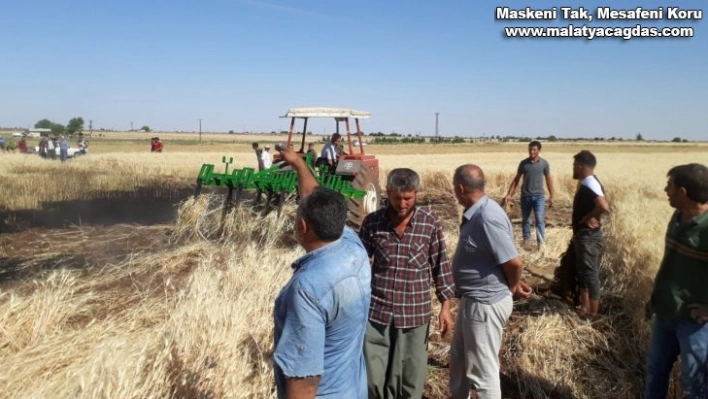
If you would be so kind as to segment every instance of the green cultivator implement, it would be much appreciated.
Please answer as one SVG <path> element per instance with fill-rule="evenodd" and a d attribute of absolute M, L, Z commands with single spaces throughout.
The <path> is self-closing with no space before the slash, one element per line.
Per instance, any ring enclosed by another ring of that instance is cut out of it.
<path fill-rule="evenodd" d="M 290 146 L 296 117 L 304 119 L 306 132 L 308 117 L 334 117 L 337 123 L 337 133 L 339 133 L 339 122 L 346 122 L 349 147 L 349 154 L 340 155 L 333 169 L 327 163 L 316 167 L 316 161 L 312 155 L 304 153 L 305 135 L 303 135 L 300 151 L 315 178 L 321 186 L 340 192 L 347 199 L 349 208 L 348 221 L 351 226 L 358 230 L 366 215 L 378 209 L 380 196 L 378 159 L 371 155 L 365 155 L 359 125 L 359 118 L 367 118 L 370 114 L 359 111 L 327 108 L 290 109 L 285 116 L 292 118 L 288 140 L 285 145 Z M 254 205 L 263 206 L 264 214 L 276 209 L 279 216 L 283 205 L 288 198 L 297 198 L 298 179 L 297 173 L 285 164 L 275 163 L 272 167 L 258 172 L 253 168 L 248 168 L 229 170 L 229 166 L 233 163 L 233 157 L 222 156 L 222 162 L 225 166 L 223 173 L 216 172 L 214 164 L 203 164 L 197 178 L 196 196 L 200 195 L 203 186 L 224 187 L 228 190 L 221 221 L 236 204 L 240 204 L 244 192 L 255 193 Z M 358 136 L 359 154 L 354 154 L 349 126 L 349 117 L 355 117 Z M 275 149 L 282 150 L 280 143 Z M 262 205 L 263 195 L 267 198 Z"/>
<path fill-rule="evenodd" d="M 203 164 L 197 179 L 197 197 L 201 192 L 201 186 L 220 186 L 228 188 L 227 206 L 233 202 L 234 191 L 237 195 L 236 203 L 244 190 L 255 191 L 261 196 L 265 193 L 270 200 L 276 198 L 283 199 L 297 195 L 298 180 L 297 173 L 288 167 L 282 168 L 277 164 L 258 173 L 252 168 L 237 169 L 229 172 L 229 165 L 233 162 L 233 158 L 227 159 L 225 155 L 221 160 L 225 165 L 224 173 L 215 172 L 215 166 L 211 164 Z M 311 171 L 320 185 L 327 188 L 340 192 L 348 199 L 355 200 L 360 200 L 366 197 L 367 192 L 353 187 L 350 181 L 345 180 L 342 176 L 321 172 L 314 167 L 314 161 L 308 155 L 306 160 Z M 282 201 L 278 201 L 278 205 L 282 205 Z"/>

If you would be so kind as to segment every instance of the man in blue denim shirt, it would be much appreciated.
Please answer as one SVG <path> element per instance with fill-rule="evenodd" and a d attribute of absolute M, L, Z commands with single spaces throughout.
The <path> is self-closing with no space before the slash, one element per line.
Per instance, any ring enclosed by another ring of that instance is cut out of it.
<path fill-rule="evenodd" d="M 550 167 L 547 161 L 539 156 L 542 146 L 539 141 L 532 141 L 528 146 L 529 157 L 521 161 L 517 169 L 517 173 L 510 186 L 507 195 L 502 201 L 502 206 L 506 205 L 511 199 L 521 178 L 523 177 L 520 202 L 522 214 L 522 237 L 524 246 L 528 245 L 530 238 L 530 217 L 533 210 L 535 221 L 537 247 L 540 248 L 545 242 L 545 205 L 544 176 L 549 193 L 548 204 L 552 208 L 554 193 L 553 181 L 550 172 Z"/>
<path fill-rule="evenodd" d="M 275 327 L 274 356 L 276 385 L 279 398 L 314 398 L 363 399 L 367 397 L 366 371 L 363 353 L 363 344 L 367 323 L 371 291 L 371 269 L 367 252 L 355 232 L 345 225 L 347 214 L 346 199 L 339 193 L 319 186 L 301 156 L 289 148 L 281 151 L 282 159 L 298 172 L 300 201 L 295 222 L 295 234 L 307 254 L 294 262 L 294 275 L 276 298 L 274 314 Z"/>

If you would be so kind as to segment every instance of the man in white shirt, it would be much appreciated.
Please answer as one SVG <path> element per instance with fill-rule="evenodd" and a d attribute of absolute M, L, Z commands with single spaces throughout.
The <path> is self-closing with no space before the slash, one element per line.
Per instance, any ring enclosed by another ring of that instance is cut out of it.
<path fill-rule="evenodd" d="M 261 154 L 261 161 L 262 159 L 264 169 L 269 169 L 272 165 L 272 158 L 270 152 L 270 146 L 268 145 L 267 144 Z"/>
<path fill-rule="evenodd" d="M 55 158 L 56 160 L 56 141 L 55 143 L 56 137 L 50 137 L 47 143 L 47 153 L 50 159 L 54 160 Z"/>
<path fill-rule="evenodd" d="M 322 150 L 320 158 L 322 162 L 326 162 L 332 169 L 334 168 L 338 157 L 337 153 L 337 149 L 341 141 L 341 135 L 338 133 L 334 133 L 331 138 L 330 141 L 325 144 Z"/>

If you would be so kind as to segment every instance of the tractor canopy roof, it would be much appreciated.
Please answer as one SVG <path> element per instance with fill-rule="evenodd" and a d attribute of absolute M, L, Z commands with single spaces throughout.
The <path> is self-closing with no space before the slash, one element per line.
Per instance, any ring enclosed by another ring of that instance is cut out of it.
<path fill-rule="evenodd" d="M 313 118 L 317 117 L 336 118 L 350 118 L 365 119 L 371 116 L 370 112 L 341 108 L 334 108 L 315 107 L 311 108 L 290 108 L 285 115 L 280 118 Z"/>

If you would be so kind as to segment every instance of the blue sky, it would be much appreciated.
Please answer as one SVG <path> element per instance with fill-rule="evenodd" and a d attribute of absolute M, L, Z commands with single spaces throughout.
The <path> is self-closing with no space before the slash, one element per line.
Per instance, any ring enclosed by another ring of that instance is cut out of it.
<path fill-rule="evenodd" d="M 220 0 L 62 0 L 0 1 L 0 49 L 4 58 L 0 81 L 0 126 L 30 126 L 43 117 L 65 124 L 74 115 L 93 120 L 94 128 L 127 129 L 144 125 L 163 130 L 196 130 L 201 117 L 203 131 L 266 131 L 287 129 L 287 121 L 279 118 L 290 107 L 327 106 L 355 108 L 372 112 L 372 118 L 363 122 L 363 130 L 434 135 L 436 112 L 440 112 L 441 135 L 554 135 L 562 137 L 599 136 L 633 138 L 638 132 L 648 139 L 708 139 L 708 25 L 705 21 L 674 23 L 695 28 L 695 37 L 687 39 L 509 39 L 502 36 L 504 26 L 563 26 L 570 21 L 502 23 L 494 20 L 495 6 L 525 7 L 531 2 L 446 1 Z M 571 2 L 594 10 L 598 5 L 626 8 L 679 5 L 683 8 L 704 8 L 704 2 L 683 0 L 672 3 L 615 1 L 601 2 Z M 318 121 L 310 125 L 315 133 L 331 133 L 333 122 Z M 535 9 L 567 4 L 547 1 L 533 1 Z M 668 22 L 643 21 L 644 26 L 659 26 Z M 611 24 L 630 27 L 637 21 Z M 611 25 L 594 20 L 589 26 Z"/>

